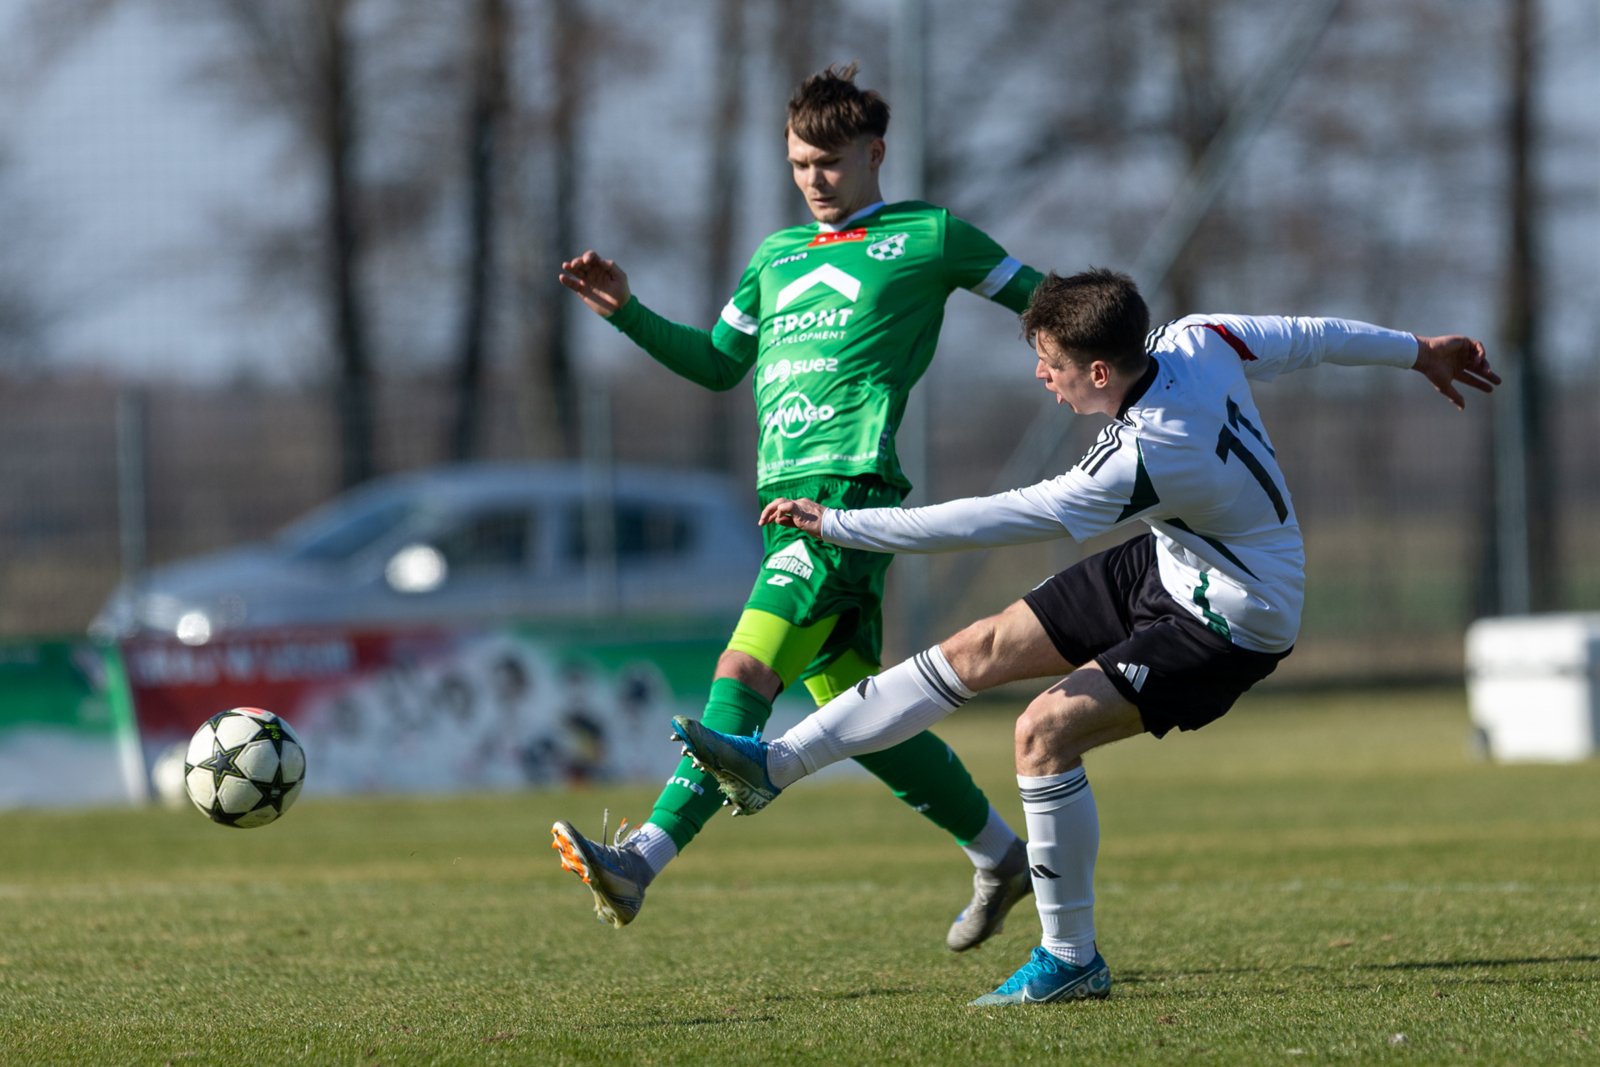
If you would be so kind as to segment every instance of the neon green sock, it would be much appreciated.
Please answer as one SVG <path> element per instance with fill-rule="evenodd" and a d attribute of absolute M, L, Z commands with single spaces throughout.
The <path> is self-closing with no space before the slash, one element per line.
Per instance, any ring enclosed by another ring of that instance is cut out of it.
<path fill-rule="evenodd" d="M 648 820 L 666 832 L 680 851 L 699 833 L 708 819 L 722 806 L 723 798 L 712 776 L 695 769 L 691 761 L 685 756 L 659 796 Z M 707 727 L 735 735 L 750 736 L 770 719 L 772 702 L 735 679 L 719 678 L 712 682 L 708 701 L 701 720 Z"/>

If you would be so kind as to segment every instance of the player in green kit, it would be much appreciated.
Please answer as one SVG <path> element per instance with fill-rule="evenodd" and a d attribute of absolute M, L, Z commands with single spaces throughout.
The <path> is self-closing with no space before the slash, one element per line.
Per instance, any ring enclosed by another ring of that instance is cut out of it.
<path fill-rule="evenodd" d="M 731 389 L 753 371 L 759 433 L 758 487 L 762 505 L 779 497 L 807 497 L 841 509 L 895 506 L 911 489 L 894 449 L 909 392 L 933 358 L 949 294 L 964 288 L 1019 313 L 1041 277 L 976 228 L 929 203 L 884 203 L 878 184 L 890 111 L 880 95 L 855 86 L 855 65 L 813 74 L 791 97 L 785 134 L 789 164 L 815 222 L 782 230 L 763 240 L 711 332 L 668 321 L 638 302 L 617 265 L 590 251 L 562 265 L 561 282 L 659 362 L 692 381 L 715 390 Z M 727 733 L 753 735 L 767 722 L 777 693 L 800 680 L 820 706 L 879 670 L 882 639 L 881 597 L 890 556 L 822 544 L 787 526 L 764 526 L 766 556 L 741 618 L 717 665 L 703 722 Z M 927 732 L 859 761 L 905 802 L 953 835 L 975 865 L 973 898 L 946 934 L 951 950 L 968 950 L 997 932 L 1008 910 L 1031 891 L 1025 845 L 992 807 L 953 752 Z M 589 885 L 600 918 L 620 928 L 637 916 L 646 887 L 722 805 L 715 781 L 684 759 L 668 781 L 645 825 L 613 842 L 589 840 L 564 820 L 551 828 L 563 865 Z"/>

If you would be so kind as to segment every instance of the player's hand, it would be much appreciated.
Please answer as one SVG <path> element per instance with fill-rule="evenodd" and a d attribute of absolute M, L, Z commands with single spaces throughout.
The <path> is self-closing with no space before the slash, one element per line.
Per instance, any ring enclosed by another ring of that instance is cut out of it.
<path fill-rule="evenodd" d="M 1418 356 L 1413 368 L 1423 374 L 1444 397 L 1458 409 L 1464 409 L 1464 400 L 1454 384 L 1459 383 L 1487 394 L 1501 383 L 1501 378 L 1491 367 L 1482 342 L 1460 335 L 1426 337 L 1418 335 Z"/>
<path fill-rule="evenodd" d="M 625 272 L 613 261 L 601 258 L 594 250 L 588 250 L 578 257 L 562 263 L 559 279 L 562 284 L 577 294 L 590 309 L 607 318 L 622 308 L 629 300 L 631 291 Z"/>
<path fill-rule="evenodd" d="M 778 498 L 765 506 L 760 515 L 758 525 L 774 524 L 792 527 L 816 537 L 821 537 L 822 519 L 829 509 L 810 499 L 798 499 Z"/>

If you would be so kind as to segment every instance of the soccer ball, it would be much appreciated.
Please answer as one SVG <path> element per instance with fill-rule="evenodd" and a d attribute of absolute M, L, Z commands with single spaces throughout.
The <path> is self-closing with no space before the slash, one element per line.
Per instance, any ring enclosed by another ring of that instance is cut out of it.
<path fill-rule="evenodd" d="M 191 802 L 216 823 L 239 828 L 252 828 L 273 822 L 290 807 L 300 792 L 306 769 L 305 753 L 288 722 L 269 711 L 245 707 L 219 712 L 203 723 L 190 740 L 184 759 L 184 784 Z"/>

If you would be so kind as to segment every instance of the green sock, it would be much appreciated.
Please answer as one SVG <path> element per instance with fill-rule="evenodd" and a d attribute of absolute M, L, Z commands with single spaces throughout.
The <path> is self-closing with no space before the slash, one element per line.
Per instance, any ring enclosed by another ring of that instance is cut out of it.
<path fill-rule="evenodd" d="M 983 831 L 988 819 L 991 804 L 953 750 L 930 731 L 925 731 L 890 749 L 856 757 L 856 761 L 886 784 L 896 796 L 934 823 L 954 836 L 960 845 L 967 845 Z"/>
<path fill-rule="evenodd" d="M 648 820 L 666 832 L 680 851 L 698 834 L 708 819 L 722 806 L 723 798 L 713 777 L 700 771 L 685 756 L 659 796 Z M 772 701 L 732 678 L 718 678 L 711 683 L 709 698 L 701 720 L 707 727 L 735 735 L 750 736 L 771 717 Z"/>

